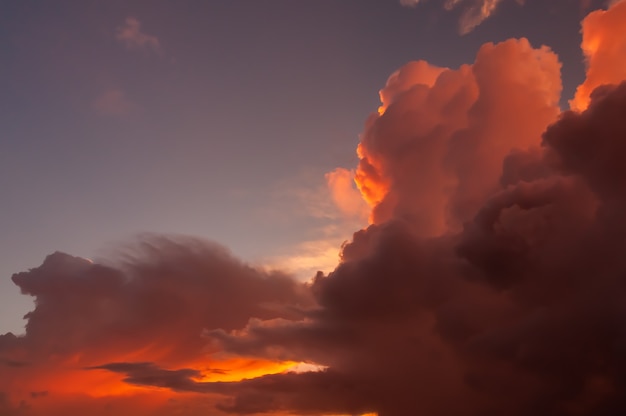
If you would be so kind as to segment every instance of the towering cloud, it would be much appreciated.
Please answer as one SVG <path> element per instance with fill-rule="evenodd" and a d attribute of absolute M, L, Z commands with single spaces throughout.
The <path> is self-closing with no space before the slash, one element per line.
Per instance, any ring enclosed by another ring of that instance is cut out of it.
<path fill-rule="evenodd" d="M 533 49 L 526 39 L 508 41 L 498 45 L 488 44 L 482 47 L 474 64 L 453 70 L 432 67 L 424 62 L 409 63 L 391 76 L 381 94 L 382 107 L 368 120 L 358 151 L 360 158 L 356 180 L 367 201 L 373 205 L 372 221 L 379 223 L 395 218 L 410 219 L 419 229 L 420 234 L 432 236 L 455 230 L 474 216 L 488 194 L 497 189 L 503 158 L 514 149 L 524 150 L 541 142 L 541 134 L 547 125 L 556 119 L 561 88 L 559 63 L 556 56 L 547 48 Z"/>
<path fill-rule="evenodd" d="M 571 108 L 578 111 L 584 110 L 589 104 L 591 91 L 604 84 L 617 83 L 626 78 L 626 31 L 623 24 L 626 20 L 626 2 L 618 1 L 608 10 L 598 10 L 589 14 L 583 21 L 583 39 L 581 47 L 585 55 L 587 66 L 587 77 L 584 83 L 578 87 L 574 99 L 570 101 Z"/>
<path fill-rule="evenodd" d="M 40 267 L 12 276 L 23 292 L 36 298 L 24 336 L 0 335 L 0 415 L 80 415 L 258 414 L 265 415 L 344 414 L 413 415 L 610 416 L 626 414 L 626 217 L 626 117 L 626 83 L 618 73 L 594 79 L 594 69 L 621 60 L 615 37 L 591 36 L 608 24 L 626 26 L 622 2 L 584 21 L 584 39 L 598 39 L 590 62 L 584 105 L 559 114 L 560 63 L 548 47 L 535 48 L 525 39 L 483 45 L 473 64 L 454 69 L 440 68 L 424 62 L 410 62 L 391 76 L 380 94 L 382 106 L 368 118 L 357 152 L 361 158 L 353 178 L 371 209 L 371 225 L 359 231 L 343 246 L 340 264 L 328 275 L 319 272 L 310 284 L 299 283 L 280 273 L 268 273 L 239 262 L 220 246 L 189 238 L 146 237 L 136 246 L 122 248 L 120 257 L 100 264 L 60 253 L 51 254 Z M 347 215 L 360 211 L 353 197 L 343 199 L 340 191 L 350 189 L 351 170 L 338 170 L 327 177 Z M 609 20 L 598 27 L 593 23 L 600 18 Z"/>
<path fill-rule="evenodd" d="M 292 413 L 322 412 L 322 404 L 343 412 L 375 411 L 384 416 L 405 414 L 614 415 L 626 412 L 626 386 L 624 382 L 626 343 L 626 286 L 623 278 L 626 268 L 622 253 L 625 248 L 623 179 L 625 123 L 621 114 L 626 105 L 626 83 L 596 92 L 589 109 L 582 114 L 566 113 L 543 134 L 543 148 L 515 152 L 503 158 L 509 169 L 498 188 L 484 198 L 483 204 L 461 230 L 436 237 L 424 237 L 413 218 L 395 218 L 357 233 L 343 251 L 343 261 L 333 273 L 318 276 L 312 286 L 318 305 L 303 321 L 251 321 L 243 331 L 210 331 L 209 336 L 231 353 L 261 356 L 271 359 L 308 360 L 330 367 L 321 375 L 291 375 L 303 385 L 287 392 L 278 381 L 288 379 L 274 375 L 249 382 L 241 392 L 235 391 L 234 410 L 277 411 L 282 407 L 265 401 L 268 384 L 275 386 L 278 395 L 288 394 Z M 321 384 L 337 386 L 307 405 L 307 394 Z M 360 400 L 354 401 L 350 392 L 356 392 Z"/>
<path fill-rule="evenodd" d="M 344 215 L 351 217 L 362 218 L 366 218 L 368 214 L 368 207 L 361 195 L 354 185 L 355 172 L 342 168 L 338 168 L 333 171 L 326 174 L 327 183 L 334 203 Z"/>
<path fill-rule="evenodd" d="M 26 334 L 20 338 L 8 333 L 0 337 L 0 364 L 3 376 L 0 380 L 0 391 L 7 391 L 9 402 L 17 406 L 24 400 L 34 409 L 30 414 L 53 414 L 44 409 L 57 406 L 66 415 L 74 405 L 91 397 L 101 398 L 93 404 L 106 402 L 106 398 L 136 392 L 131 384 L 142 384 L 131 378 L 125 382 L 113 372 L 128 368 L 142 368 L 142 382 L 158 383 L 160 373 L 152 368 L 174 368 L 169 375 L 207 380 L 231 380 L 284 370 L 296 364 L 264 360 L 254 357 L 238 358 L 212 355 L 202 332 L 212 328 L 241 329 L 252 315 L 261 319 L 296 318 L 302 315 L 299 310 L 312 304 L 311 297 L 302 285 L 278 273 L 269 274 L 240 263 L 220 246 L 190 238 L 167 238 L 152 236 L 126 248 L 113 265 L 106 266 L 61 253 L 49 255 L 40 267 L 12 276 L 23 293 L 36 297 L 36 308 L 27 315 Z M 171 395 L 156 395 L 160 402 L 167 402 Z M 49 392 L 45 397 L 34 397 L 42 391 Z M 180 367 L 193 370 L 178 371 Z"/>

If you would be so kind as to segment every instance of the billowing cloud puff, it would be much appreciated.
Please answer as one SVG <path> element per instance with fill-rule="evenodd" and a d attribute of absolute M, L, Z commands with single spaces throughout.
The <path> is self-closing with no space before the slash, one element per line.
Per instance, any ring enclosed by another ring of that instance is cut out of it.
<path fill-rule="evenodd" d="M 433 67 L 424 62 L 409 63 L 391 77 L 380 94 L 383 105 L 368 121 L 358 149 L 360 161 L 355 178 L 365 197 L 373 206 L 372 221 L 379 224 L 395 217 L 410 218 L 424 235 L 438 235 L 458 228 L 475 214 L 487 195 L 497 187 L 504 157 L 514 149 L 525 150 L 540 143 L 541 134 L 547 125 L 556 119 L 561 88 L 559 63 L 556 55 L 547 48 L 533 49 L 526 39 L 508 41 L 497 45 L 487 44 L 481 48 L 473 65 L 451 70 Z"/>
<path fill-rule="evenodd" d="M 395 218 L 357 233 L 343 251 L 343 263 L 330 275 L 319 275 L 312 286 L 318 305 L 305 320 L 295 321 L 251 321 L 243 331 L 214 330 L 208 334 L 229 352 L 272 359 L 313 361 L 332 368 L 330 385 L 350 385 L 362 394 L 361 410 L 390 416 L 411 414 L 616 415 L 626 412 L 626 386 L 624 382 L 626 343 L 626 264 L 622 255 L 626 238 L 622 173 L 626 155 L 622 143 L 626 126 L 619 110 L 626 107 L 626 83 L 597 92 L 588 111 L 581 114 L 566 113 L 543 134 L 543 148 L 529 151 L 526 158 L 512 152 L 520 176 L 510 175 L 504 184 L 484 198 L 483 205 L 459 232 L 425 238 L 411 218 Z M 264 405 L 265 395 L 258 391 L 235 397 L 240 409 L 277 410 L 270 404 Z M 292 404 L 306 399 L 307 387 L 292 391 Z M 322 402 L 339 401 L 346 395 L 330 390 Z M 306 414 L 307 408 L 295 407 L 292 411 Z"/>
<path fill-rule="evenodd" d="M 362 197 L 361 193 L 356 189 L 354 180 L 355 172 L 342 168 L 338 168 L 333 171 L 326 174 L 326 178 L 329 190 L 334 203 L 339 209 L 341 213 L 349 217 L 362 218 L 366 218 L 368 214 L 368 207 Z"/>
<path fill-rule="evenodd" d="M 342 248 L 340 264 L 329 274 L 318 273 L 310 284 L 299 283 L 282 273 L 269 273 L 237 261 L 222 247 L 190 238 L 146 236 L 138 245 L 121 248 L 118 257 L 97 263 L 59 253 L 49 255 L 41 266 L 13 276 L 13 281 L 36 300 L 23 336 L 0 335 L 0 415 L 168 415 L 172 414 L 355 415 L 403 416 L 408 415 L 614 416 L 626 414 L 626 218 L 626 146 L 626 82 L 596 87 L 584 109 L 559 113 L 560 80 L 558 59 L 548 47 L 535 48 L 525 39 L 483 45 L 474 63 L 452 70 L 422 62 L 409 63 L 393 74 L 381 92 L 382 107 L 368 118 L 358 149 L 360 160 L 353 179 L 371 208 L 372 224 L 358 232 Z M 340 170 L 329 177 L 336 189 L 351 189 L 352 171 Z M 335 199 L 351 212 L 352 200 Z"/>
<path fill-rule="evenodd" d="M 302 315 L 301 309 L 311 305 L 311 297 L 302 285 L 277 272 L 267 273 L 241 263 L 220 246 L 192 238 L 148 236 L 136 245 L 129 246 L 110 266 L 56 252 L 47 257 L 41 266 L 13 276 L 13 280 L 24 293 L 35 297 L 36 308 L 27 315 L 26 335 L 17 337 L 9 333 L 0 337 L 0 360 L 3 376 L 0 380 L 0 391 L 6 391 L 9 402 L 32 401 L 35 408 L 43 402 L 59 404 L 71 397 L 73 402 L 82 396 L 103 397 L 127 392 L 121 378 L 108 371 L 119 369 L 110 363 L 123 362 L 150 362 L 142 367 L 144 378 L 152 366 L 173 367 L 176 374 L 197 376 L 204 380 L 229 380 L 283 370 L 294 363 L 269 362 L 253 358 L 218 357 L 212 355 L 202 332 L 214 328 L 241 329 L 252 315 L 263 319 L 296 318 Z M 48 391 L 48 397 L 31 400 L 31 392 Z M 194 368 L 181 374 L 178 368 Z"/>

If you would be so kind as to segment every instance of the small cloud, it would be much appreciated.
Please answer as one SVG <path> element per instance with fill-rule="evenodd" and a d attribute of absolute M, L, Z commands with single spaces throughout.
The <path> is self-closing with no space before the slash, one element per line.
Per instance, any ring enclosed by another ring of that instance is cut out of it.
<path fill-rule="evenodd" d="M 332 199 L 338 209 L 346 216 L 362 219 L 367 219 L 369 212 L 369 207 L 356 186 L 354 178 L 355 174 L 354 170 L 349 170 L 342 168 L 336 168 L 334 171 L 328 172 L 325 176 Z"/>
<path fill-rule="evenodd" d="M 159 41 L 157 37 L 152 35 L 149 35 L 141 31 L 141 23 L 136 19 L 132 17 L 127 17 L 123 26 L 117 28 L 116 33 L 116 39 L 125 45 L 127 49 L 133 50 L 136 49 L 140 49 L 154 52 L 158 54 L 162 54 L 162 49 Z"/>
<path fill-rule="evenodd" d="M 93 107 L 98 114 L 106 116 L 115 116 L 120 117 L 128 115 L 138 108 L 137 105 L 130 101 L 126 96 L 125 92 L 118 88 L 114 88 L 105 91 L 96 98 L 93 103 Z"/>
<path fill-rule="evenodd" d="M 485 20 L 491 16 L 495 11 L 497 7 L 503 0 L 444 0 L 443 4 L 444 10 L 451 11 L 462 5 L 463 9 L 459 23 L 459 33 L 464 36 L 472 31 Z M 400 5 L 407 7 L 415 7 L 424 2 L 426 0 L 400 0 Z M 523 5 L 526 0 L 515 0 L 518 4 Z"/>

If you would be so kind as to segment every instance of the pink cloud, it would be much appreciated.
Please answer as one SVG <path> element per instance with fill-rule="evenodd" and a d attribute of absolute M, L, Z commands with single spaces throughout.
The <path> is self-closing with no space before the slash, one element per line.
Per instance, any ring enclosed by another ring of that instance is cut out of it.
<path fill-rule="evenodd" d="M 570 108 L 579 111 L 586 109 L 590 101 L 590 96 L 594 89 L 605 84 L 614 84 L 626 79 L 626 32 L 625 28 L 626 14 L 626 1 L 617 1 L 607 10 L 597 10 L 589 14 L 583 21 L 583 40 L 581 46 L 586 59 L 587 71 L 585 82 L 578 87 L 574 97 L 570 102 Z"/>
<path fill-rule="evenodd" d="M 117 28 L 116 33 L 116 39 L 125 45 L 129 49 L 139 49 L 151 51 L 160 54 L 163 52 L 159 41 L 157 37 L 153 35 L 149 35 L 141 31 L 141 23 L 134 17 L 127 17 L 124 25 Z"/>
<path fill-rule="evenodd" d="M 421 61 L 407 64 L 393 75 L 381 93 L 383 107 L 369 117 L 359 145 L 360 161 L 354 176 L 362 192 L 369 186 L 374 222 L 342 246 L 340 264 L 330 273 L 319 272 L 311 282 L 300 283 L 284 273 L 255 268 L 239 260 L 219 245 L 191 238 L 146 236 L 133 246 L 122 247 L 117 258 L 94 262 L 58 252 L 47 257 L 41 266 L 11 276 L 23 293 L 36 298 L 23 336 L 0 334 L 0 412 L 3 416 L 224 414 L 295 415 L 377 414 L 381 416 L 431 415 L 586 416 L 626 415 L 626 193 L 626 84 L 593 86 L 585 109 L 561 112 L 558 106 L 561 89 L 560 64 L 554 52 L 523 39 L 484 44 L 473 63 L 454 69 L 438 68 Z M 351 170 L 337 170 L 329 178 L 337 203 L 354 213 Z M 626 27 L 620 3 L 597 19 L 611 17 L 617 28 Z M 304 362 L 322 371 L 296 373 L 287 369 Z M 597 52 L 617 43 L 615 38 L 598 36 Z M 605 55 L 600 65 L 622 62 L 618 53 Z M 603 33 L 587 19 L 584 36 Z M 110 93 L 108 101 L 117 102 L 123 94 Z M 599 79 L 604 84 L 620 77 Z"/>

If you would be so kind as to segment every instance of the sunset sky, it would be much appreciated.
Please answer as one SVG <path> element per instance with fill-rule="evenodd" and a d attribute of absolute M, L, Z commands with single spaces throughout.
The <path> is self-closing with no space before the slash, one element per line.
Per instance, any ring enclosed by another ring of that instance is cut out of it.
<path fill-rule="evenodd" d="M 626 256 L 626 83 L 626 13 L 626 2 L 599 0 L 386 0 L 54 1 L 20 0 L 0 4 L 0 192 L 0 416 L 149 415 L 458 415 L 606 415 L 626 415 Z"/>

